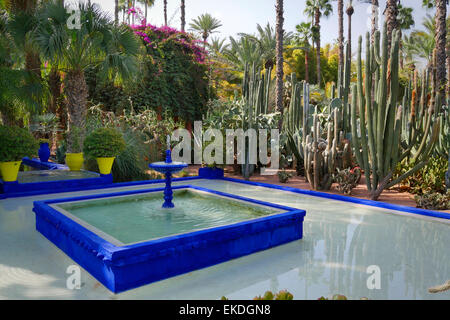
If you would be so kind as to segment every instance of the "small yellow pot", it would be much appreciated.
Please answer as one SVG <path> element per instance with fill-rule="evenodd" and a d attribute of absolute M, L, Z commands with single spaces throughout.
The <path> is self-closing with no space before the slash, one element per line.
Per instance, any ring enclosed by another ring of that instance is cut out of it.
<path fill-rule="evenodd" d="M 98 165 L 100 173 L 100 174 L 105 175 L 110 175 L 115 158 L 116 157 L 107 157 L 105 158 L 96 158 Z"/>
<path fill-rule="evenodd" d="M 12 182 L 17 181 L 18 174 L 20 167 L 22 161 L 16 161 L 14 162 L 0 162 L 0 168 L 1 174 L 3 181 L 8 182 Z"/>
<path fill-rule="evenodd" d="M 83 153 L 66 153 L 66 165 L 69 167 L 70 171 L 80 171 L 83 165 L 84 158 L 83 157 Z"/>

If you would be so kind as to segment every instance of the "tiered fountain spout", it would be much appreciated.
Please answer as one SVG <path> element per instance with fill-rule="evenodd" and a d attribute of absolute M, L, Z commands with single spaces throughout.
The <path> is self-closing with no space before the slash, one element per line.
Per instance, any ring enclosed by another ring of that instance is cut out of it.
<path fill-rule="evenodd" d="M 170 143 L 170 136 L 167 136 L 167 143 L 166 158 L 164 162 L 158 162 L 150 164 L 149 168 L 161 173 L 165 174 L 165 184 L 166 182 L 164 193 L 164 199 L 165 201 L 162 207 L 165 208 L 174 208 L 173 199 L 173 193 L 171 184 L 172 182 L 172 174 L 178 172 L 189 166 L 185 163 L 181 162 L 172 162 Z"/>

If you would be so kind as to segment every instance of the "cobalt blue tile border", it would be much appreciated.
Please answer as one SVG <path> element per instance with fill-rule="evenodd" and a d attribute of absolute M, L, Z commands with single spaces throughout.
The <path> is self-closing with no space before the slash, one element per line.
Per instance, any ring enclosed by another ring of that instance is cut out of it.
<path fill-rule="evenodd" d="M 36 229 L 113 292 L 118 293 L 157 281 L 220 263 L 303 238 L 303 222 L 306 212 L 301 210 L 189 185 L 173 187 L 176 189 L 191 189 L 207 192 L 229 198 L 279 209 L 280 213 L 232 224 L 151 240 L 129 245 L 117 246 L 108 241 L 66 216 L 50 205 L 67 202 L 113 197 L 162 191 L 164 188 L 130 191 L 35 202 L 33 210 L 36 216 Z"/>
<path fill-rule="evenodd" d="M 38 159 L 31 159 L 27 157 L 26 157 L 22 159 L 22 163 L 27 166 L 41 170 L 66 170 L 69 168 L 65 165 L 51 162 L 42 162 Z"/>
<path fill-rule="evenodd" d="M 149 185 L 154 184 L 163 183 L 166 181 L 163 179 L 153 180 L 149 180 L 130 182 L 116 183 L 112 183 L 112 175 L 107 175 L 108 182 L 105 182 L 101 184 L 95 183 L 90 183 L 83 186 L 77 185 L 73 185 L 70 187 L 59 186 L 59 188 L 55 187 L 50 189 L 45 190 L 45 189 L 25 191 L 23 190 L 15 192 L 6 193 L 2 193 L 2 183 L 0 180 L 0 199 L 15 198 L 33 196 L 38 195 L 53 194 L 82 191 L 95 190 L 133 186 Z M 201 179 L 201 177 L 196 176 L 192 177 L 176 178 L 172 179 L 173 182 L 182 181 Z M 87 178 L 90 179 L 100 179 L 98 178 Z M 75 180 L 66 180 L 69 181 L 77 181 Z"/>
<path fill-rule="evenodd" d="M 12 197 L 20 197 L 24 196 L 45 194 L 66 192 L 89 189 L 90 187 L 97 188 L 106 185 L 112 184 L 113 180 L 112 175 L 100 175 L 99 173 L 98 177 L 94 177 L 81 179 L 63 180 L 27 183 L 11 182 L 5 182 L 0 180 L 0 191 L 4 194 L 5 198 Z"/>
<path fill-rule="evenodd" d="M 223 178 L 219 180 L 221 180 L 263 187 L 285 191 L 307 195 L 312 196 L 353 203 L 376 207 L 386 209 L 404 212 L 426 216 L 437 218 L 446 219 L 450 219 L 450 214 L 443 212 L 398 205 L 382 202 L 371 200 L 355 198 L 342 195 L 332 194 L 317 191 L 300 189 L 291 187 L 287 187 L 265 183 L 259 182 L 255 182 L 232 178 Z"/>

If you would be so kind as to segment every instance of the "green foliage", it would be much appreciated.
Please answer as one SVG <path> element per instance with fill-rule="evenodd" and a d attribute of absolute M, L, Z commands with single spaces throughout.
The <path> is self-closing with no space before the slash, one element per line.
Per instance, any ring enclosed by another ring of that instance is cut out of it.
<path fill-rule="evenodd" d="M 199 120 L 206 110 L 206 105 L 209 98 L 208 87 L 208 67 L 205 60 L 206 54 L 205 50 L 198 46 L 198 41 L 194 39 L 192 35 L 180 32 L 174 29 L 166 27 L 158 28 L 150 25 L 135 28 L 135 33 L 141 37 L 143 43 L 146 47 L 146 53 L 142 58 L 141 65 L 143 66 L 141 71 L 142 75 L 138 83 L 125 90 L 125 94 L 132 103 L 136 111 L 152 108 L 159 113 L 166 113 L 172 116 L 188 121 Z"/>
<path fill-rule="evenodd" d="M 38 147 L 38 143 L 34 138 L 29 131 L 23 128 L 17 127 L 0 126 L 0 161 L 3 162 L 19 161 L 26 156 L 30 157 L 36 154 Z"/>
<path fill-rule="evenodd" d="M 266 291 L 264 295 L 262 297 L 260 296 L 255 297 L 254 300 L 293 300 L 293 295 L 289 292 L 286 290 L 282 290 L 275 294 L 274 294 L 270 291 Z"/>
<path fill-rule="evenodd" d="M 400 190 L 409 192 L 418 195 L 426 193 L 446 193 L 445 179 L 445 175 L 448 168 L 448 160 L 443 157 L 436 156 L 430 158 L 429 162 L 424 167 L 402 181 L 399 185 Z M 394 175 L 394 178 L 399 177 L 413 168 L 413 164 L 408 164 L 407 161 L 404 161 L 399 164 Z"/>
<path fill-rule="evenodd" d="M 125 150 L 125 142 L 121 133 L 114 129 L 110 128 L 99 128 L 86 137 L 84 144 L 84 152 L 86 155 L 98 158 L 99 157 L 115 157 Z"/>
<path fill-rule="evenodd" d="M 287 183 L 288 181 L 292 176 L 292 174 L 288 172 L 284 169 L 279 171 L 278 172 L 279 181 L 282 183 Z"/>
<path fill-rule="evenodd" d="M 337 189 L 341 192 L 345 194 L 350 195 L 352 191 L 352 189 L 356 187 L 361 177 L 361 171 L 359 168 L 351 169 L 348 168 L 343 170 L 339 170 L 339 168 L 336 168 L 337 172 L 333 175 L 333 180 L 338 184 Z"/>
<path fill-rule="evenodd" d="M 416 195 L 415 198 L 418 207 L 421 208 L 435 210 L 446 210 L 450 209 L 450 191 L 448 191 L 444 194 L 443 194 L 436 192 L 429 192 L 422 195 Z"/>

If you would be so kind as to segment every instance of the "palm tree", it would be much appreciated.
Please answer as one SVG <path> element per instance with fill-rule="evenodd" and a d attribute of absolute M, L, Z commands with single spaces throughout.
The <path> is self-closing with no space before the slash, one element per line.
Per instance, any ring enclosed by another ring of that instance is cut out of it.
<path fill-rule="evenodd" d="M 387 27 L 388 49 L 390 52 L 392 38 L 392 34 L 395 29 L 398 29 L 398 22 L 397 18 L 398 14 L 398 6 L 399 0 L 387 0 L 386 3 L 386 7 L 385 12 Z"/>
<path fill-rule="evenodd" d="M 316 43 L 316 48 L 317 70 L 317 84 L 321 87 L 321 74 L 320 55 L 321 57 L 320 50 L 320 20 L 322 16 L 328 17 L 332 12 L 333 9 L 329 1 L 330 0 L 307 0 L 306 3 L 305 14 L 314 19 L 314 26 L 313 33 Z"/>
<path fill-rule="evenodd" d="M 399 13 L 398 14 L 398 21 L 400 37 L 400 67 L 403 68 L 403 47 L 402 34 L 403 30 L 409 30 L 415 23 L 412 15 L 413 9 L 414 8 L 404 7 L 400 4 L 398 6 Z"/>
<path fill-rule="evenodd" d="M 17 49 L 13 40 L 13 36 L 8 29 L 8 23 L 9 17 L 5 10 L 7 4 L 0 1 L 0 75 L 0 113 L 3 124 L 8 125 L 20 124 L 26 113 L 32 113 L 40 111 L 41 105 L 36 97 L 40 96 L 43 89 L 40 79 L 33 73 L 23 69 L 14 62 L 13 56 Z"/>
<path fill-rule="evenodd" d="M 311 23 L 302 22 L 302 23 L 296 26 L 298 40 L 299 44 L 305 47 L 305 81 L 309 83 L 309 51 L 310 45 L 309 41 L 312 37 Z"/>
<path fill-rule="evenodd" d="M 144 4 L 144 13 L 145 21 L 147 24 L 148 16 L 148 9 L 153 6 L 154 6 L 155 2 L 155 0 L 139 0 L 140 3 Z"/>
<path fill-rule="evenodd" d="M 277 0 L 276 5 L 276 110 L 282 114 L 283 114 L 283 91 L 284 85 L 283 81 L 284 76 L 283 65 L 284 67 L 283 50 L 284 45 L 283 40 L 284 32 L 283 28 L 284 20 L 284 15 L 283 0 Z M 282 120 L 280 117 L 279 126 L 280 130 L 282 126 Z"/>
<path fill-rule="evenodd" d="M 14 40 L 16 44 L 24 54 L 25 65 L 25 69 L 32 72 L 41 79 L 41 61 L 38 50 L 36 50 L 34 43 L 33 31 L 36 26 L 36 13 L 38 6 L 38 0 L 23 0 L 21 1 L 7 1 L 6 5 L 10 8 L 11 16 L 8 23 Z"/>
<path fill-rule="evenodd" d="M 375 33 L 378 29 L 378 18 L 379 4 L 378 0 L 371 0 L 372 6 L 372 10 L 371 29 L 371 42 L 374 43 L 374 39 Z"/>
<path fill-rule="evenodd" d="M 422 25 L 425 30 L 416 30 L 412 32 L 410 36 L 404 36 L 403 45 L 406 57 L 412 62 L 415 57 L 426 59 L 428 63 L 427 68 L 431 66 L 432 62 L 432 57 L 435 46 L 436 22 L 429 14 L 423 19 Z M 447 29 L 446 33 L 449 33 L 450 25 L 450 19 L 447 19 Z"/>
<path fill-rule="evenodd" d="M 201 34 L 201 36 L 204 42 L 204 47 L 206 47 L 207 41 L 207 40 L 211 34 L 217 32 L 216 30 L 222 26 L 221 22 L 217 19 L 213 17 L 208 13 L 205 13 L 194 19 L 190 25 L 191 30 L 195 31 Z"/>
<path fill-rule="evenodd" d="M 343 74 L 344 62 L 344 28 L 343 23 L 344 17 L 343 10 L 344 4 L 344 0 L 337 0 L 338 18 L 338 43 L 339 55 L 338 53 L 339 61 L 339 67 L 338 69 L 340 73 L 340 77 L 342 78 Z M 305 60 L 307 55 L 308 54 L 305 54 Z"/>
<path fill-rule="evenodd" d="M 436 31 L 435 33 L 436 55 L 436 80 L 441 97 L 444 98 L 446 97 L 446 87 L 447 83 L 446 70 L 446 59 L 447 61 L 446 52 L 447 36 L 446 13 L 447 15 L 446 2 L 449 0 L 435 0 L 436 11 L 435 18 Z"/>
<path fill-rule="evenodd" d="M 225 43 L 226 39 L 214 38 L 212 38 L 209 45 L 208 46 L 212 52 L 216 55 L 221 55 L 229 48 L 229 44 Z"/>
<path fill-rule="evenodd" d="M 78 6 L 82 23 L 80 29 L 69 29 L 66 24 L 68 14 L 63 6 L 53 3 L 46 6 L 41 13 L 36 39 L 42 54 L 65 72 L 64 89 L 67 98 L 68 118 L 69 122 L 68 147 L 68 152 L 79 151 L 73 149 L 73 144 L 76 139 L 76 132 L 84 134 L 87 109 L 87 102 L 88 90 L 85 77 L 85 69 L 92 66 L 99 67 L 99 76 L 106 78 L 120 79 L 131 77 L 137 69 L 137 62 L 135 58 L 139 51 L 139 43 L 131 30 L 124 26 L 117 27 L 112 24 L 108 16 L 102 13 L 96 5 L 87 6 L 82 3 Z"/>
<path fill-rule="evenodd" d="M 117 26 L 119 22 L 119 0 L 115 0 L 114 16 L 115 18 L 115 25 Z"/>
<path fill-rule="evenodd" d="M 254 41 L 250 40 L 250 38 L 243 36 L 237 40 L 230 36 L 230 48 L 225 49 L 222 54 L 225 61 L 224 62 L 233 66 L 233 68 L 240 71 L 244 71 L 246 64 L 251 66 L 254 64 L 257 66 L 262 64 L 262 55 L 258 47 L 258 44 Z"/>
<path fill-rule="evenodd" d="M 185 31 L 186 20 L 185 15 L 185 0 L 181 0 L 181 31 Z"/>
<path fill-rule="evenodd" d="M 257 24 L 257 36 L 244 33 L 238 34 L 241 36 L 247 37 L 251 40 L 257 43 L 263 59 L 265 69 L 273 68 L 275 64 L 277 40 L 275 30 L 270 25 L 270 23 L 267 23 L 266 27 L 263 28 L 261 25 Z M 283 31 L 283 43 L 286 44 L 290 43 L 293 39 L 293 33 Z"/>
<path fill-rule="evenodd" d="M 163 1 L 164 13 L 164 25 L 166 26 L 168 25 L 167 12 L 167 0 L 165 0 Z"/>

